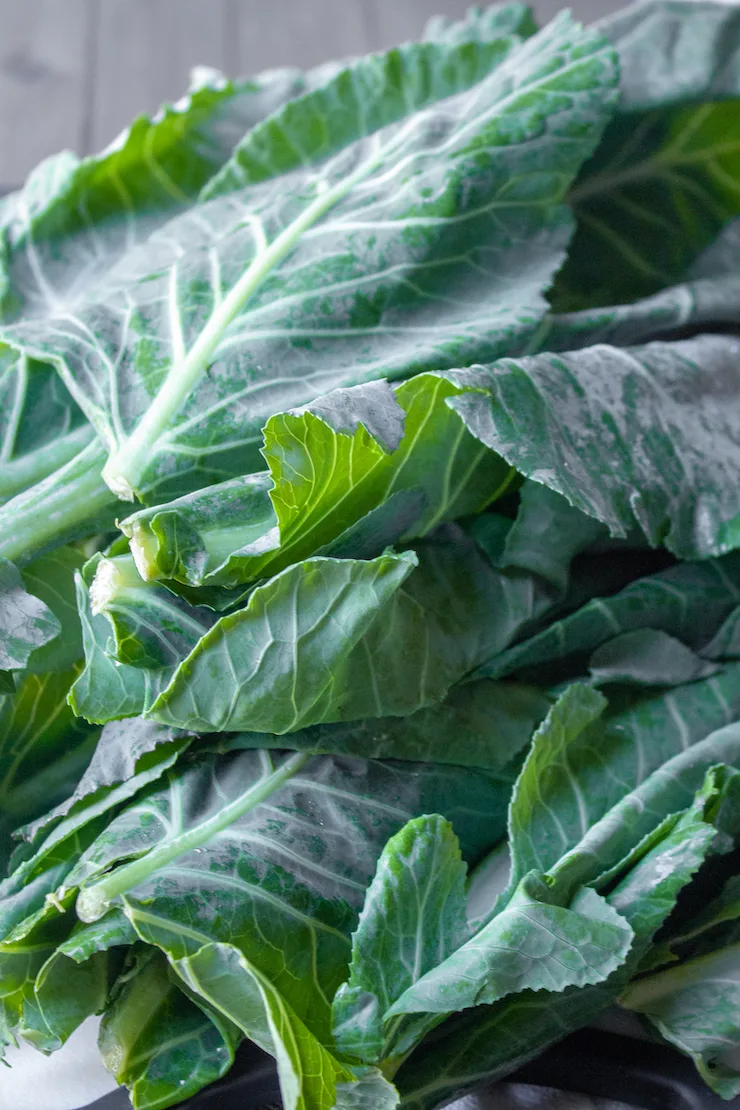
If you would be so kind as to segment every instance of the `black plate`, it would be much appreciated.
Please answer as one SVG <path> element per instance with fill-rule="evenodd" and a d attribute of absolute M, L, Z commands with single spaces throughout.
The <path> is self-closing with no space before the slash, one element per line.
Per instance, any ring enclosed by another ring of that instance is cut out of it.
<path fill-rule="evenodd" d="M 729 1107 L 740 1107 L 740 1099 L 725 1102 L 708 1089 L 689 1060 L 667 1046 L 637 1040 L 629 1036 L 597 1030 L 585 1030 L 575 1034 L 507 1078 L 507 1082 L 546 1087 L 584 1096 L 618 1101 L 636 1110 L 725 1110 Z M 251 1044 L 244 1044 L 239 1052 L 235 1066 L 225 1079 L 180 1104 L 181 1110 L 280 1110 L 278 1082 L 272 1059 Z M 119 1089 L 92 1104 L 85 1110 L 130 1110 L 130 1103 L 125 1091 Z M 482 1096 L 480 1110 L 484 1110 L 486 1099 Z M 469 1102 L 465 1110 L 475 1110 Z"/>

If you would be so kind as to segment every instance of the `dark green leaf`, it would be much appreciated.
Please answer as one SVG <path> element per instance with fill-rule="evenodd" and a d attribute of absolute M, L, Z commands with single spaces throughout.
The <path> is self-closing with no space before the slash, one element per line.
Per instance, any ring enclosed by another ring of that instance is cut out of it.
<path fill-rule="evenodd" d="M 333 1034 L 340 1052 L 372 1064 L 396 1055 L 403 1057 L 428 1030 L 429 1021 L 400 1017 L 384 1026 L 384 1015 L 408 989 L 456 950 L 468 937 L 465 903 L 466 870 L 452 826 L 438 815 L 419 817 L 410 822 L 387 843 L 365 897 L 365 901 L 353 939 L 349 979 L 336 994 L 333 1004 Z"/>
<path fill-rule="evenodd" d="M 64 880 L 67 887 L 84 882 L 77 910 L 83 917 L 99 916 L 108 901 L 123 896 L 126 913 L 143 939 L 161 946 L 178 959 L 211 940 L 235 945 L 271 981 L 304 1022 L 327 1044 L 331 998 L 346 976 L 350 953 L 349 938 L 383 846 L 409 819 L 423 812 L 441 812 L 457 828 L 465 858 L 474 862 L 503 835 L 509 787 L 495 776 L 465 768 L 405 763 L 383 764 L 337 757 L 315 757 L 300 771 L 309 756 L 299 755 L 273 762 L 267 752 L 244 752 L 225 756 L 203 755 L 193 767 L 171 771 L 167 785 L 152 787 L 117 816 Z"/>
<path fill-rule="evenodd" d="M 554 664 L 560 673 L 583 674 L 594 651 L 614 637 L 646 628 L 663 632 L 711 658 L 731 657 L 731 650 L 723 643 L 717 645 L 718 654 L 709 653 L 710 642 L 737 609 L 737 595 L 740 588 L 740 557 L 733 554 L 721 559 L 673 566 L 655 575 L 638 579 L 613 596 L 595 598 L 575 612 L 553 623 L 529 639 L 517 644 L 483 666 L 479 672 L 495 678 L 537 666 L 540 678 L 548 673 L 547 664 Z"/>
<path fill-rule="evenodd" d="M 449 1032 L 414 1054 L 395 1076 L 405 1106 L 416 1110 L 430 1110 L 467 1090 L 501 1078 L 571 1032 L 588 1024 L 616 999 L 658 928 L 672 910 L 681 889 L 690 881 L 709 851 L 716 834 L 705 815 L 707 800 L 703 794 L 626 877 L 606 900 L 627 921 L 637 937 L 628 961 L 604 983 L 584 988 L 572 988 L 557 994 L 527 991 L 473 1013 L 459 1024 L 453 1022 Z"/>
<path fill-rule="evenodd" d="M 703 659 L 680 641 L 659 630 L 644 628 L 623 633 L 604 643 L 592 654 L 588 666 L 593 681 L 599 684 L 618 683 L 652 686 L 676 686 L 710 676 L 719 669 L 718 665 Z"/>
<path fill-rule="evenodd" d="M 740 945 L 734 944 L 636 981 L 620 995 L 620 1003 L 627 1008 L 646 1015 L 666 1039 L 691 1057 L 708 1085 L 725 1099 L 733 1099 L 740 1091 L 740 1078 L 733 1052 L 740 1043 Z"/>
<path fill-rule="evenodd" d="M 172 980 L 165 958 L 153 948 L 138 952 L 134 967 L 122 977 L 120 988 L 106 1010 L 100 1026 L 99 1045 L 103 1061 L 119 1082 L 129 1087 L 134 1110 L 156 1110 L 173 1105 L 223 1076 L 233 1063 L 236 1034 L 228 1022 L 199 1007 L 184 994 Z"/>
<path fill-rule="evenodd" d="M 174 962 L 174 967 L 194 993 L 201 996 L 252 1040 L 276 1057 L 284 1110 L 335 1110 L 338 1084 L 352 1082 L 352 1072 L 332 1055 L 297 1016 L 268 979 L 246 960 L 237 947 L 223 944 L 208 944 L 189 956 Z"/>
<path fill-rule="evenodd" d="M 112 453 L 104 474 L 112 489 L 130 498 L 136 490 L 161 499 L 253 468 L 262 425 L 268 415 L 309 401 L 332 388 L 495 356 L 534 325 L 544 310 L 543 292 L 561 261 L 571 222 L 561 202 L 569 182 L 597 141 L 615 96 L 615 56 L 599 36 L 579 29 L 565 16 L 502 57 L 494 46 L 438 46 L 445 63 L 426 67 L 432 84 L 412 78 L 399 84 L 383 56 L 365 60 L 247 134 L 239 161 L 262 179 L 303 158 L 309 161 L 344 146 L 328 160 L 217 196 L 169 224 L 87 289 L 80 288 L 72 311 L 24 320 L 3 329 L 3 337 L 21 350 L 55 359 L 69 387 Z M 336 89 L 352 91 L 363 73 L 378 81 L 371 98 L 329 118 L 319 110 Z M 429 89 L 447 98 L 411 115 L 409 111 L 429 102 Z M 297 133 L 298 149 L 287 141 Z"/>
<path fill-rule="evenodd" d="M 740 346 L 734 337 L 704 336 L 683 342 L 654 344 L 627 350 L 601 346 L 565 355 L 542 355 L 518 360 L 504 359 L 490 367 L 457 372 L 451 375 L 456 383 L 479 389 L 449 400 L 475 435 L 524 474 L 563 494 L 571 504 L 606 524 L 614 536 L 628 536 L 638 526 L 651 544 L 663 543 L 681 558 L 705 557 L 729 551 L 737 542 L 735 518 L 740 512 L 740 491 L 734 477 L 740 462 L 740 420 L 731 401 L 740 389 Z"/>
<path fill-rule="evenodd" d="M 280 736 L 263 733 L 241 733 L 225 742 L 230 749 L 288 747 L 295 749 L 376 758 L 389 758 L 457 764 L 499 771 L 511 776 L 512 786 L 516 772 L 512 764 L 528 743 L 534 730 L 546 715 L 552 701 L 542 690 L 520 683 L 494 682 L 486 679 L 453 688 L 442 704 L 421 710 L 405 718 L 368 718 L 354 722 L 316 726 Z"/>

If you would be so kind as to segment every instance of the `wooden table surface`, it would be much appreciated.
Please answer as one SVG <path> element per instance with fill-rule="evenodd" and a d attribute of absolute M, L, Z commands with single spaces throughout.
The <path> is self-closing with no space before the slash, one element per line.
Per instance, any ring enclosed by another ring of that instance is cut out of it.
<path fill-rule="evenodd" d="M 176 99 L 187 88 L 190 69 L 197 64 L 215 66 L 233 77 L 280 65 L 307 66 L 332 58 L 367 52 L 418 36 L 429 16 L 439 13 L 458 18 L 469 7 L 469 0 L 0 0 L 0 186 L 17 185 L 40 159 L 65 147 L 81 154 L 102 148 L 139 113 L 153 111 L 162 101 Z M 573 0 L 572 11 L 588 22 L 617 7 L 616 0 Z M 540 21 L 547 21 L 562 5 L 560 0 L 535 0 L 534 6 Z"/>

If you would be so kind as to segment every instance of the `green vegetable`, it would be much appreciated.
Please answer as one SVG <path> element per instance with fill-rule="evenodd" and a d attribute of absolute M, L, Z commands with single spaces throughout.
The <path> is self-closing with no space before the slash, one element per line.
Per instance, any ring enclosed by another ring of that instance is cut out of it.
<path fill-rule="evenodd" d="M 139 121 L 100 156 L 50 158 L 0 208 L 0 889 L 0 1052 L 20 1037 L 44 1053 L 59 1050 L 85 1020 L 99 1016 L 101 1057 L 139 1110 L 165 1110 L 226 1074 L 245 1038 L 273 1056 L 286 1110 L 431 1110 L 508 1073 L 616 1003 L 640 1013 L 726 1098 L 740 1091 L 736 1062 L 740 927 L 740 283 L 740 19 L 720 0 L 648 0 L 585 30 L 564 13 L 541 30 L 518 2 L 470 12 L 462 22 L 432 21 L 422 42 L 306 72 L 282 70 L 236 83 L 204 70 L 183 101 Z"/>

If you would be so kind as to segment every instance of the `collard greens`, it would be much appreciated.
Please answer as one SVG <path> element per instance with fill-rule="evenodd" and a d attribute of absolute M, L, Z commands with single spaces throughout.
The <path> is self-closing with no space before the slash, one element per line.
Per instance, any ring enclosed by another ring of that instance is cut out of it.
<path fill-rule="evenodd" d="M 472 10 L 464 21 L 433 20 L 421 42 L 308 71 L 280 70 L 236 83 L 204 69 L 183 100 L 139 121 L 100 156 L 49 158 L 0 209 L 0 1051 L 21 1037 L 44 1053 L 58 1050 L 89 1015 L 99 1015 L 101 1057 L 139 1110 L 170 1107 L 226 1074 L 245 1038 L 275 1058 L 285 1110 L 430 1110 L 503 1075 L 616 1004 L 640 1014 L 726 1098 L 740 1093 L 740 875 L 740 147 L 740 26 L 737 9 L 718 0 L 649 0 L 586 29 L 564 12 L 542 29 L 518 2 Z"/>

